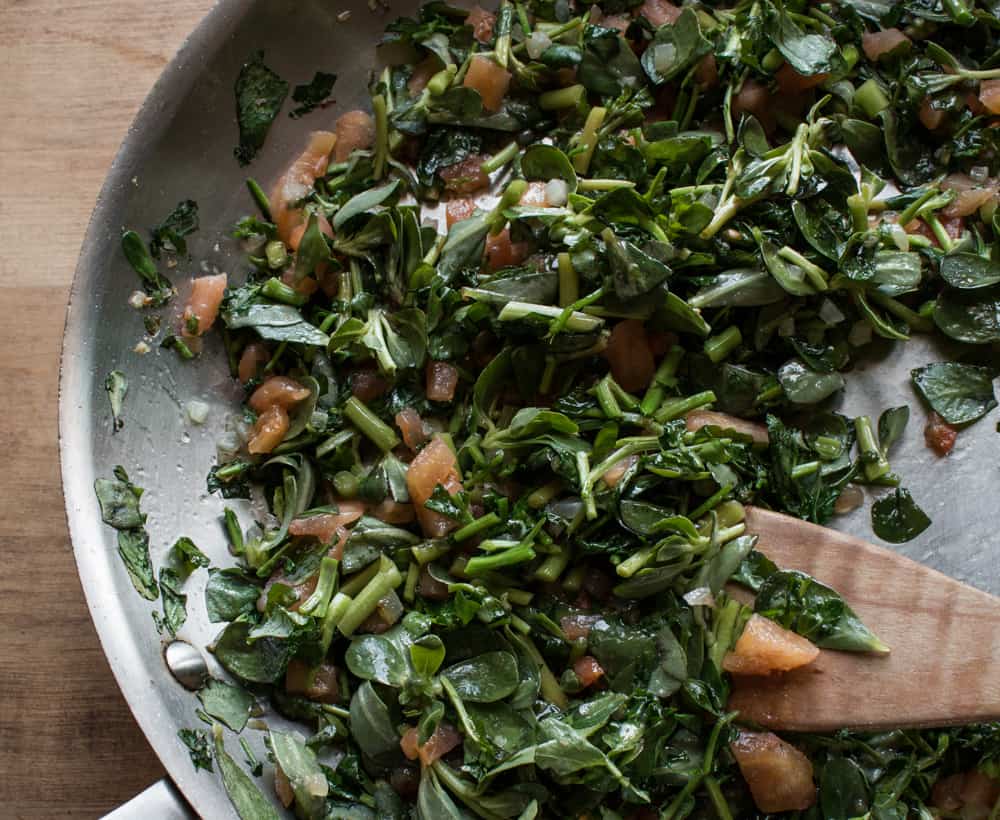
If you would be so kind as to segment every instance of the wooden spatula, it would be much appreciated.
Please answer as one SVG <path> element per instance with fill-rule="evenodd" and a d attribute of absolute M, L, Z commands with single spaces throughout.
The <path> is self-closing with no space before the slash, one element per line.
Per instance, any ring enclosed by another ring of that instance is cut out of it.
<path fill-rule="evenodd" d="M 839 592 L 864 622 L 892 649 L 886 656 L 824 650 L 813 664 L 782 676 L 767 678 L 735 678 L 729 708 L 739 710 L 742 718 L 770 728 L 803 731 L 827 731 L 843 728 L 870 729 L 941 726 L 1000 719 L 1000 600 L 890 551 L 833 530 L 762 509 L 750 508 L 746 520 L 748 532 L 759 535 L 757 548 L 781 568 L 802 570 Z"/>

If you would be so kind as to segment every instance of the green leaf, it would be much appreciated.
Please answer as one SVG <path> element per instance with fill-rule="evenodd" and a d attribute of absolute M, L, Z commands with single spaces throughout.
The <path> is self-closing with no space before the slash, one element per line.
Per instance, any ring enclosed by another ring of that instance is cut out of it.
<path fill-rule="evenodd" d="M 478 656 L 449 667 L 442 672 L 442 676 L 449 680 L 462 699 L 475 703 L 489 703 L 500 700 L 513 693 L 519 683 L 519 673 L 516 659 L 511 653 L 502 651 L 484 652 Z"/>
<path fill-rule="evenodd" d="M 182 592 L 183 582 L 175 571 L 162 566 L 159 573 L 159 584 L 162 595 L 163 621 L 171 635 L 175 636 L 187 619 L 186 607 L 187 596 Z"/>
<path fill-rule="evenodd" d="M 234 621 L 242 616 L 256 612 L 256 605 L 261 593 L 261 587 L 255 583 L 240 570 L 235 568 L 209 570 L 209 578 L 205 592 L 205 601 L 208 618 L 211 623 Z"/>
<path fill-rule="evenodd" d="M 239 145 L 233 152 L 241 166 L 248 164 L 263 145 L 268 132 L 282 105 L 289 89 L 289 84 L 263 63 L 263 51 L 258 51 L 242 66 L 235 84 L 236 111 L 240 134 Z"/>
<path fill-rule="evenodd" d="M 642 66 L 627 42 L 616 29 L 605 28 L 588 24 L 584 32 L 582 60 L 577 70 L 577 80 L 589 90 L 599 95 L 616 97 L 626 90 L 636 88 L 644 82 Z"/>
<path fill-rule="evenodd" d="M 200 769 L 210 772 L 214 771 L 212 762 L 211 749 L 209 745 L 206 731 L 185 728 L 178 731 L 178 738 L 188 748 L 191 761 L 196 771 Z"/>
<path fill-rule="evenodd" d="M 792 570 L 779 570 L 766 578 L 758 591 L 754 606 L 756 612 L 807 638 L 820 647 L 846 651 L 869 652 L 887 652 L 888 648 L 866 627 L 839 594 L 805 573 Z"/>
<path fill-rule="evenodd" d="M 445 657 L 446 650 L 441 638 L 436 635 L 424 635 L 410 645 L 410 657 L 412 666 L 417 675 L 427 678 L 435 675 Z"/>
<path fill-rule="evenodd" d="M 229 329 L 252 328 L 265 340 L 303 344 L 309 346 L 325 347 L 329 342 L 329 337 L 317 328 L 304 320 L 299 310 L 289 305 L 255 303 L 242 308 L 237 312 L 223 312 L 223 320 Z"/>
<path fill-rule="evenodd" d="M 769 3 L 765 6 L 766 26 L 767 34 L 786 60 L 797 73 L 806 76 L 839 71 L 844 65 L 835 41 L 828 37 L 814 33 L 806 34 L 792 19 L 784 9 L 778 10 Z"/>
<path fill-rule="evenodd" d="M 910 413 L 907 405 L 888 409 L 881 414 L 878 421 L 878 437 L 880 448 L 883 454 L 887 454 L 892 445 L 901 439 L 907 425 Z"/>
<path fill-rule="evenodd" d="M 143 279 L 146 292 L 151 296 L 153 305 L 160 306 L 170 299 L 173 294 L 172 286 L 169 280 L 158 272 L 156 265 L 145 244 L 141 238 L 135 231 L 129 230 L 122 233 L 121 243 L 124 255 L 135 272 Z"/>
<path fill-rule="evenodd" d="M 161 250 L 172 251 L 182 255 L 187 253 L 187 247 L 185 237 L 199 230 L 199 218 L 197 201 L 185 200 L 178 203 L 168 216 L 160 223 L 150 230 L 149 250 L 153 256 L 159 258 Z"/>
<path fill-rule="evenodd" d="M 295 119 L 303 116 L 321 106 L 330 96 L 337 78 L 336 74 L 317 71 L 309 83 L 296 85 L 292 93 L 292 100 L 300 104 L 290 112 L 289 116 Z"/>
<path fill-rule="evenodd" d="M 309 214 L 306 230 L 302 236 L 295 254 L 295 263 L 293 271 L 293 282 L 297 283 L 315 272 L 318 266 L 329 261 L 331 256 L 327 241 L 319 226 L 318 214 L 314 211 Z"/>
<path fill-rule="evenodd" d="M 995 287 L 988 289 L 979 289 L 972 291 L 946 289 L 938 298 L 934 308 L 934 320 L 939 329 L 946 335 L 956 340 L 972 344 L 987 344 L 1000 341 L 1000 288 Z"/>
<path fill-rule="evenodd" d="M 820 779 L 820 804 L 824 817 L 828 820 L 850 820 L 866 815 L 870 806 L 868 785 L 861 769 L 851 759 L 838 756 L 827 761 L 823 767 Z"/>
<path fill-rule="evenodd" d="M 993 385 L 994 372 L 986 367 L 950 362 L 938 362 L 910 371 L 915 387 L 931 408 L 949 424 L 960 425 L 970 423 L 980 418 L 997 406 Z"/>
<path fill-rule="evenodd" d="M 96 478 L 94 486 L 104 523 L 118 530 L 125 530 L 141 527 L 145 522 L 146 517 L 140 512 L 139 501 L 142 491 L 130 483 L 123 470 L 119 474 L 116 469 L 117 478 L 112 479 Z"/>
<path fill-rule="evenodd" d="M 358 194 L 344 204 L 336 213 L 332 223 L 334 230 L 339 231 L 352 219 L 375 208 L 384 204 L 388 201 L 392 201 L 400 185 L 400 180 L 396 179 L 380 187 L 366 190 Z"/>
<path fill-rule="evenodd" d="M 932 521 L 914 501 L 906 488 L 897 488 L 894 492 L 878 500 L 871 507 L 872 529 L 878 537 L 890 543 L 903 543 L 913 539 L 929 527 Z"/>
<path fill-rule="evenodd" d="M 410 678 L 410 669 L 406 657 L 396 643 L 384 635 L 363 635 L 353 640 L 345 655 L 345 660 L 352 674 L 365 680 L 373 680 L 389 686 L 400 687 Z"/>
<path fill-rule="evenodd" d="M 371 683 L 366 681 L 355 691 L 350 704 L 350 715 L 352 736 L 364 753 L 373 758 L 399 752 L 399 736 L 396 731 L 393 721 L 385 704 L 379 697 Z"/>
<path fill-rule="evenodd" d="M 246 725 L 255 702 L 253 696 L 240 686 L 210 678 L 198 693 L 203 710 L 210 716 L 220 721 L 238 734 Z"/>
<path fill-rule="evenodd" d="M 975 253 L 965 252 L 947 254 L 941 259 L 939 271 L 943 280 L 953 287 L 965 290 L 972 290 L 988 287 L 1000 283 L 1000 265 Z"/>
<path fill-rule="evenodd" d="M 154 578 L 153 568 L 149 555 L 149 535 L 144 529 L 119 530 L 117 541 L 119 554 L 125 566 L 134 587 L 139 594 L 148 600 L 156 600 L 159 593 L 157 584 Z"/>
<path fill-rule="evenodd" d="M 520 157 L 522 175 L 529 180 L 539 180 L 547 182 L 553 179 L 561 179 L 567 181 L 570 192 L 575 191 L 578 183 L 575 169 L 566 154 L 555 146 L 537 143 L 528 147 Z"/>
<path fill-rule="evenodd" d="M 123 372 L 116 370 L 111 370 L 105 380 L 105 387 L 111 408 L 113 421 L 113 433 L 123 428 L 124 422 L 121 416 L 123 402 L 128 390 L 128 380 Z"/>
<path fill-rule="evenodd" d="M 845 383 L 843 376 L 837 372 L 820 373 L 813 370 L 800 360 L 793 359 L 781 367 L 778 372 L 778 379 L 788 399 L 795 404 L 814 404 L 827 398 L 844 387 Z"/>
<path fill-rule="evenodd" d="M 250 639 L 252 624 L 237 621 L 229 624 L 217 639 L 212 650 L 217 659 L 224 668 L 239 679 L 251 683 L 274 683 L 284 674 L 288 663 L 294 651 L 294 646 L 288 641 L 267 637 L 262 637 L 255 640 Z"/>
<path fill-rule="evenodd" d="M 233 759 L 224 748 L 222 728 L 216 725 L 213 729 L 215 756 L 219 766 L 224 786 L 229 797 L 241 820 L 280 820 L 279 815 L 269 800 L 264 796 L 250 777 Z"/>
<path fill-rule="evenodd" d="M 643 53 L 641 60 L 642 66 L 652 82 L 657 85 L 670 81 L 693 66 L 698 60 L 710 51 L 712 45 L 701 33 L 697 14 L 692 8 L 685 8 L 673 23 L 662 25 L 657 31 L 651 43 Z"/>
<path fill-rule="evenodd" d="M 271 730 L 270 734 L 271 746 L 277 763 L 286 776 L 294 794 L 296 814 L 308 820 L 317 820 L 325 816 L 326 797 L 329 792 L 329 786 L 325 775 L 317 760 L 315 753 L 306 744 L 303 738 L 296 732 L 279 732 Z"/>

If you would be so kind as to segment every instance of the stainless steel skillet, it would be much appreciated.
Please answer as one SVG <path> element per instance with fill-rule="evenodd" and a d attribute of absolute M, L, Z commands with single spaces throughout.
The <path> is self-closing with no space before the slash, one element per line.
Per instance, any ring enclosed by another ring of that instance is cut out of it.
<path fill-rule="evenodd" d="M 191 259 L 169 272 L 175 284 L 215 267 L 240 280 L 240 250 L 228 236 L 233 221 L 252 210 L 243 183 L 249 173 L 267 186 L 301 146 L 307 131 L 330 126 L 338 113 L 362 102 L 385 16 L 372 13 L 364 0 L 331 3 L 327 0 L 221 0 L 200 24 L 157 82 L 127 135 L 102 190 L 84 242 L 67 315 L 60 388 L 61 456 L 67 514 L 81 579 L 97 630 L 118 683 L 139 723 L 178 788 L 198 814 L 211 818 L 235 817 L 217 777 L 195 771 L 176 731 L 196 725 L 196 699 L 168 674 L 151 616 L 154 607 L 135 594 L 115 552 L 114 533 L 101 523 L 92 483 L 121 463 L 147 492 L 143 499 L 156 565 L 177 535 L 188 534 L 220 567 L 230 563 L 218 521 L 222 503 L 207 494 L 204 477 L 214 458 L 214 443 L 238 399 L 219 348 L 210 341 L 200 362 L 183 364 L 171 351 L 132 352 L 143 335 L 142 315 L 126 304 L 138 281 L 120 253 L 119 236 L 124 225 L 145 231 L 182 199 L 196 199 L 201 209 L 201 230 L 190 238 Z M 882 347 L 851 376 L 844 412 L 876 414 L 887 406 L 909 403 L 914 417 L 892 464 L 935 523 L 918 539 L 899 548 L 907 555 L 992 593 L 1000 594 L 1000 439 L 996 432 L 996 412 L 962 433 L 954 454 L 940 462 L 922 444 L 924 411 L 909 384 L 909 368 L 948 357 L 920 338 L 904 345 Z M 241 169 L 231 155 L 237 140 L 232 86 L 242 61 L 262 47 L 268 63 L 293 84 L 308 81 L 317 69 L 337 72 L 336 107 L 294 121 L 283 115 L 276 123 L 260 156 L 248 169 Z M 217 634 L 200 605 L 205 572 L 189 581 L 189 619 L 180 636 L 201 648 Z M 113 434 L 103 380 L 112 368 L 126 372 L 130 382 L 122 431 Z M 182 804 L 164 808 L 175 793 L 162 786 L 139 811 L 149 817 L 185 816 Z M 835 524 L 862 538 L 872 538 L 866 505 Z M 184 405 L 195 398 L 213 407 L 205 425 L 194 426 L 185 418 Z M 409 0 L 392 8 L 390 14 L 412 13 L 419 3 Z M 246 730 L 259 753 L 260 737 Z"/>

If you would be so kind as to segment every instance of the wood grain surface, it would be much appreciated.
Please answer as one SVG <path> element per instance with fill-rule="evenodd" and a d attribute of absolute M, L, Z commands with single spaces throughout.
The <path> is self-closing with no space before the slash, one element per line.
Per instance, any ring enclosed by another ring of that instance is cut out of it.
<path fill-rule="evenodd" d="M 10 392 L 4 404 L 7 421 L 0 430 L 0 552 L 4 568 L 0 578 L 0 815 L 5 818 L 98 818 L 164 774 L 120 695 L 98 643 L 78 581 L 63 512 L 57 449 L 57 376 L 65 303 L 84 231 L 102 181 L 132 118 L 158 75 L 188 33 L 211 6 L 211 0 L 176 0 L 163 4 L 119 0 L 0 0 L 0 307 L 0 384 Z"/>
<path fill-rule="evenodd" d="M 890 551 L 848 535 L 765 510 L 749 508 L 746 520 L 748 531 L 759 534 L 758 549 L 781 567 L 809 573 L 841 593 L 865 624 L 892 649 L 887 656 L 823 650 L 814 663 L 776 679 L 736 678 L 729 708 L 739 710 L 743 716 L 771 728 L 822 732 L 848 727 L 880 730 L 896 726 L 938 726 L 1000 719 L 1000 600 Z"/>

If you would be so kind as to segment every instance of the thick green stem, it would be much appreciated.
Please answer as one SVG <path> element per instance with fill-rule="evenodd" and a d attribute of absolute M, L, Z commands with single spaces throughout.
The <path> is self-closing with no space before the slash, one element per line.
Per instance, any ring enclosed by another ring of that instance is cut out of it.
<path fill-rule="evenodd" d="M 366 436 L 382 450 L 387 453 L 399 445 L 400 441 L 393 429 L 380 419 L 356 397 L 352 396 L 344 405 L 344 415 Z"/>
<path fill-rule="evenodd" d="M 375 610 L 379 602 L 383 597 L 402 583 L 403 578 L 395 563 L 383 555 L 380 560 L 380 566 L 377 574 L 354 599 L 340 620 L 338 626 L 339 631 L 346 637 L 350 637 L 353 633 Z"/>

